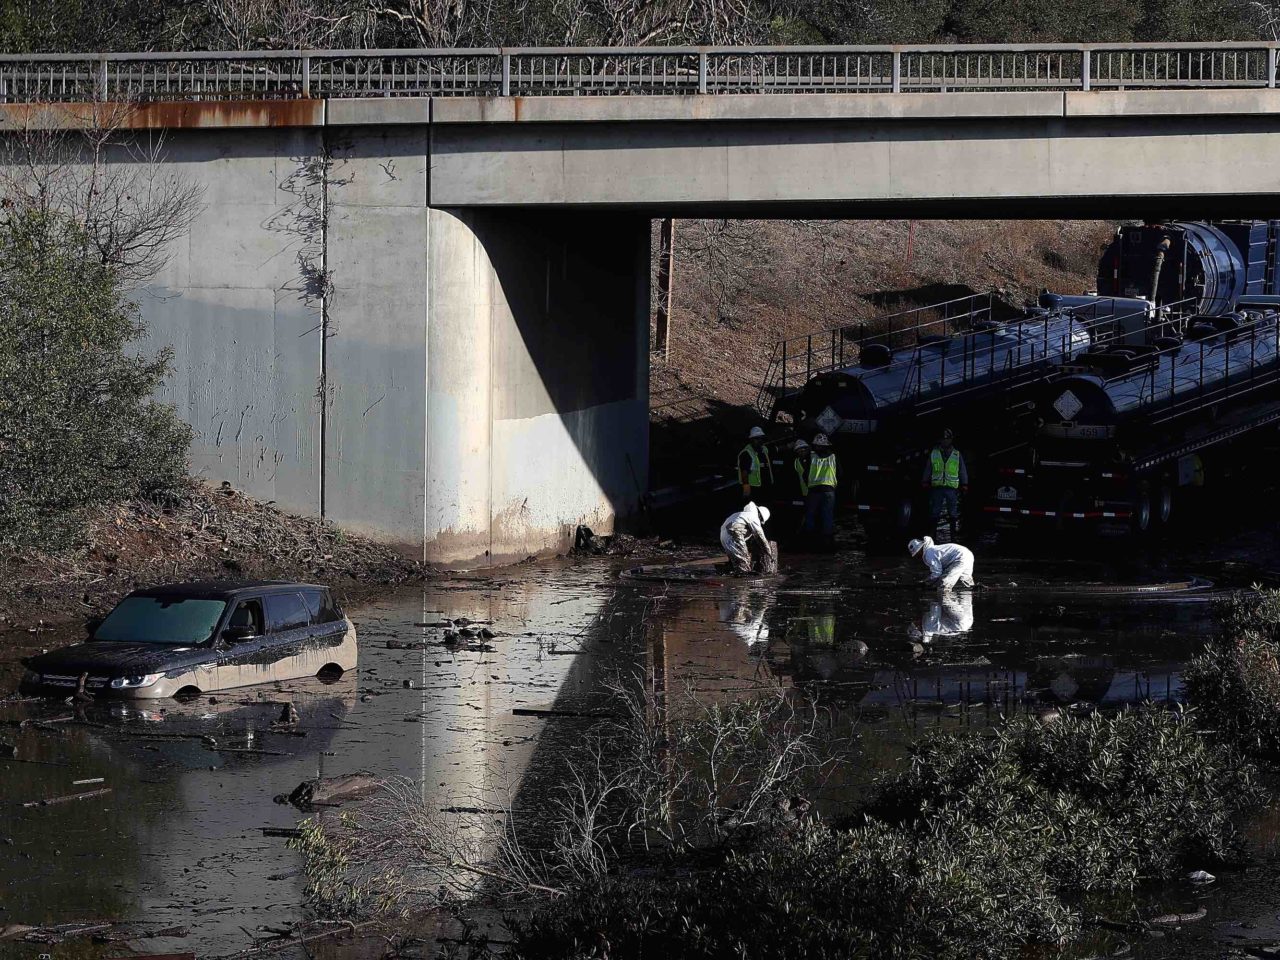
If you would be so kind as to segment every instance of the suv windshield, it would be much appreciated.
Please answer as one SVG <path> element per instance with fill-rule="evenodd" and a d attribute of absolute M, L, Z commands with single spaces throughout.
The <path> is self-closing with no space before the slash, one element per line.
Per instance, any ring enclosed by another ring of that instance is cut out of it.
<path fill-rule="evenodd" d="M 94 632 L 93 640 L 104 641 L 185 645 L 200 644 L 210 639 L 226 605 L 224 600 L 137 596 L 125 598 L 117 605 Z"/>

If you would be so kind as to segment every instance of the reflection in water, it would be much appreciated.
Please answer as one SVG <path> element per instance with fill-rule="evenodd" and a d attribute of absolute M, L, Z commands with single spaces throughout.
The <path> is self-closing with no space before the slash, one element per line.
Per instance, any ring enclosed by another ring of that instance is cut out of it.
<path fill-rule="evenodd" d="M 766 618 L 769 610 L 769 597 L 764 591 L 748 588 L 743 584 L 732 582 L 725 583 L 724 594 L 720 600 L 719 619 L 752 650 L 768 642 L 770 634 Z"/>
<path fill-rule="evenodd" d="M 974 626 L 973 596 L 970 591 L 947 591 L 938 598 L 929 600 L 927 609 L 921 620 L 919 628 L 913 632 L 913 636 L 919 636 L 925 644 L 939 638 L 954 637 L 968 633 Z"/>

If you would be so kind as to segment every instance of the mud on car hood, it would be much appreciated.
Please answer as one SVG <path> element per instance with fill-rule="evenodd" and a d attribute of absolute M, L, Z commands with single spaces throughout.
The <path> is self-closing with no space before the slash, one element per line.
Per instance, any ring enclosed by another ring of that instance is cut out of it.
<path fill-rule="evenodd" d="M 42 675 L 77 675 L 87 672 L 95 676 L 132 676 L 185 670 L 200 664 L 216 661 L 218 652 L 208 647 L 186 647 L 144 643 L 108 642 L 86 642 L 26 658 L 22 662 L 27 668 Z"/>

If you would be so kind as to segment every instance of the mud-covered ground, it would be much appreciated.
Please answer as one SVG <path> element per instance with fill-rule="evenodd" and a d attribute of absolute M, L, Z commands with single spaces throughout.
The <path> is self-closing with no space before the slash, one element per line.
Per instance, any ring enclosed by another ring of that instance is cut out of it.
<path fill-rule="evenodd" d="M 413 778 L 431 805 L 498 811 L 535 807 L 556 788 L 564 752 L 600 708 L 614 670 L 637 664 L 709 696 L 731 697 L 774 685 L 819 698 L 856 733 L 850 761 L 822 812 L 837 816 L 874 774 L 899 762 L 906 744 L 926 729 L 972 729 L 1024 710 L 1080 709 L 1178 697 L 1180 669 L 1212 628 L 1211 600 L 1224 589 L 1280 583 L 1273 519 L 1229 530 L 1218 524 L 1174 541 L 1110 546 L 1088 561 L 1059 556 L 1043 543 L 981 545 L 978 575 L 986 589 L 948 602 L 911 586 L 921 572 L 900 556 L 868 555 L 854 537 L 833 557 L 784 556 L 780 578 L 760 582 L 718 579 L 676 584 L 619 578 L 620 569 L 669 555 L 565 560 L 404 587 L 348 609 L 361 640 L 359 668 L 333 683 L 310 681 L 214 694 L 186 704 L 96 702 L 77 710 L 57 702 L 9 700 L 0 704 L 0 741 L 16 746 L 16 758 L 0 760 L 0 927 L 131 920 L 170 934 L 129 943 L 143 953 L 192 951 L 201 957 L 233 956 L 305 917 L 299 855 L 282 838 L 303 814 L 272 799 L 309 778 L 361 771 Z M 1234 945 L 1280 942 L 1280 858 L 1275 851 L 1276 810 L 1249 820 L 1255 862 L 1204 887 L 1181 881 L 1144 890 L 1136 904 L 1103 904 L 1103 909 L 1147 916 L 1207 908 L 1206 918 L 1148 939 L 1106 933 L 1075 953 L 1109 955 L 1130 946 L 1140 958 L 1220 956 Z M 74 640 L 70 632 L 21 633 L 0 646 L 0 691 L 13 691 L 20 676 L 19 655 Z M 459 650 L 440 646 L 442 618 L 489 623 L 502 636 Z M 382 956 L 387 941 L 371 933 L 362 942 L 316 946 L 328 956 Z M 123 947 L 82 941 L 53 948 L 56 957 L 118 957 Z M 302 716 L 295 734 L 270 729 L 286 699 Z M 437 927 L 428 921 L 405 956 L 433 954 Z M 0 941 L 0 954 L 35 958 L 50 946 Z M 23 805 L 72 793 L 109 790 L 83 799 L 44 807 Z M 1170 584 L 1170 588 L 1133 593 L 1126 586 Z"/>
<path fill-rule="evenodd" d="M 107 610 L 118 598 L 141 584 L 200 579 L 277 578 L 326 582 L 342 597 L 365 597 L 371 589 L 422 578 L 426 573 L 421 564 L 378 542 L 345 533 L 320 518 L 293 516 L 226 486 L 211 487 L 193 480 L 185 496 L 167 505 L 138 501 L 90 510 L 80 535 L 56 553 L 23 552 L 13 556 L 0 556 L 0 640 L 4 632 L 70 624 Z"/>

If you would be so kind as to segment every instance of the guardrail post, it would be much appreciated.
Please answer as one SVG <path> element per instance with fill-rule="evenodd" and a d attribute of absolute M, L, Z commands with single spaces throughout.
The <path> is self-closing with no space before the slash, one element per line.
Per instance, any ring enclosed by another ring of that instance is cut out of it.
<path fill-rule="evenodd" d="M 892 55 L 892 92 L 897 93 L 901 92 L 901 52 L 895 49 Z"/>
<path fill-rule="evenodd" d="M 1275 88 L 1277 84 L 1277 79 L 1276 75 L 1277 69 L 1277 49 L 1275 46 L 1268 48 L 1268 79 L 1267 86 L 1270 88 Z"/>
<path fill-rule="evenodd" d="M 107 99 L 108 65 L 107 58 L 103 57 L 98 60 L 97 81 L 97 99 L 104 101 Z"/>
<path fill-rule="evenodd" d="M 310 99 L 311 95 L 311 58 L 307 55 L 301 55 L 301 92 L 303 99 Z"/>
<path fill-rule="evenodd" d="M 698 92 L 706 95 L 708 83 L 708 55 L 704 50 L 698 53 Z"/>
<path fill-rule="evenodd" d="M 509 53 L 503 52 L 501 56 L 501 95 L 508 98 L 511 94 L 511 57 Z"/>
<path fill-rule="evenodd" d="M 1091 88 L 1091 77 L 1092 51 L 1086 47 L 1082 52 L 1082 89 L 1088 92 Z"/>

